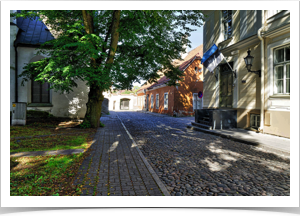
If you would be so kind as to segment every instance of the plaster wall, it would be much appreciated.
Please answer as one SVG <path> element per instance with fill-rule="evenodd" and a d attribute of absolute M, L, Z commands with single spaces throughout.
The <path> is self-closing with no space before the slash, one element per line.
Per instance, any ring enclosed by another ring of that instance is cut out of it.
<path fill-rule="evenodd" d="M 261 11 L 237 11 L 234 15 L 233 19 L 234 33 L 232 39 L 217 44 L 218 40 L 214 41 L 228 61 L 234 60 L 234 69 L 237 69 L 236 85 L 234 91 L 237 102 L 238 127 L 245 128 L 250 127 L 250 113 L 260 114 L 260 92 L 261 90 L 260 77 L 253 73 L 249 73 L 245 67 L 244 58 L 247 54 L 247 51 L 250 47 L 251 55 L 255 57 L 253 63 L 252 70 L 257 70 L 261 69 L 261 55 L 260 50 L 261 42 L 253 37 L 261 26 Z M 265 11 L 265 32 L 269 32 L 274 31 L 269 36 L 265 36 L 264 57 L 265 55 L 264 64 L 264 93 L 265 108 L 264 125 L 264 133 L 272 134 L 290 138 L 290 99 L 289 95 L 279 97 L 273 94 L 273 49 L 290 43 L 290 32 L 289 28 L 290 18 L 289 11 L 284 11 L 269 17 Z M 219 89 L 219 83 L 209 71 L 205 68 L 204 73 L 204 97 L 203 104 L 204 108 L 218 108 Z M 212 43 L 205 38 L 214 38 L 214 35 L 209 35 L 209 31 L 204 33 L 204 45 Z M 229 46 L 246 39 L 248 43 L 243 43 L 237 44 L 234 49 Z M 213 74 L 219 74 L 217 68 Z M 284 27 L 284 30 L 277 31 L 277 29 Z M 236 20 L 240 20 L 238 24 Z M 251 37 L 254 39 L 249 40 Z"/>
<path fill-rule="evenodd" d="M 114 95 L 110 94 L 105 97 L 109 100 L 109 110 L 110 110 L 114 111 L 113 110 L 117 111 L 120 110 L 120 103 L 121 99 L 130 99 L 129 104 L 129 110 L 133 110 L 134 108 L 134 104 L 136 101 L 136 96 L 134 95 Z M 113 105 L 115 101 L 115 109 L 112 108 L 114 108 Z"/>
<path fill-rule="evenodd" d="M 73 91 L 68 94 L 66 92 L 60 93 L 62 92 L 55 92 L 54 90 L 50 90 L 50 105 L 46 106 L 33 106 L 31 99 L 31 81 L 25 82 L 23 87 L 21 84 L 22 78 L 18 78 L 18 89 L 19 87 L 18 96 L 19 102 L 25 102 L 32 106 L 27 108 L 30 109 L 47 111 L 56 116 L 60 117 L 83 118 L 86 111 L 86 104 L 87 102 L 89 89 L 85 82 L 81 81 L 77 82 L 78 87 L 73 89 Z M 36 56 L 37 49 L 33 48 L 23 47 L 18 47 L 18 53 L 19 57 L 18 62 L 18 68 L 19 74 L 21 74 L 24 66 L 30 62 L 33 62 L 41 59 L 45 56 Z"/>

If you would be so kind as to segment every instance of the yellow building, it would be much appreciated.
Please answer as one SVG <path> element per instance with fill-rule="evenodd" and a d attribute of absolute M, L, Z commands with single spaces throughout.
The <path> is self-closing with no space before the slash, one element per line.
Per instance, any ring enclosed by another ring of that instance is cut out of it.
<path fill-rule="evenodd" d="M 290 138 L 290 11 L 272 10 L 266 10 L 262 11 L 258 10 L 249 11 L 243 10 L 236 10 L 230 11 L 203 11 L 207 16 L 204 26 L 203 35 L 203 51 L 204 53 L 215 43 L 227 61 L 231 66 L 234 72 L 228 66 L 225 60 L 215 69 L 213 74 L 206 69 L 204 71 L 203 104 L 204 109 L 216 108 L 220 109 L 237 110 L 237 128 L 253 129 L 265 133 L 286 137 Z M 247 50 L 251 51 L 250 55 L 254 57 L 250 71 L 256 71 L 261 70 L 261 74 L 249 72 L 244 59 L 248 54 Z"/>

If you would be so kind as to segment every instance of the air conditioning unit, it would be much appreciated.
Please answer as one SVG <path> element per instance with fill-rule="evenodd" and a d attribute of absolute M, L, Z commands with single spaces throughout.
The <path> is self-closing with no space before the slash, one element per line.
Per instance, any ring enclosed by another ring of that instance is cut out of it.
<path fill-rule="evenodd" d="M 27 103 L 23 102 L 14 103 L 13 101 L 12 106 L 12 125 L 26 125 L 26 119 Z"/>

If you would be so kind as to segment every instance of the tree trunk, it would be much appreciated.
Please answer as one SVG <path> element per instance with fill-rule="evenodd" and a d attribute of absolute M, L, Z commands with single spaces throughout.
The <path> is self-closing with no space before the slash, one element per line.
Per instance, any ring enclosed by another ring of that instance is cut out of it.
<path fill-rule="evenodd" d="M 94 128 L 99 127 L 102 108 L 102 103 L 104 99 L 104 97 L 101 90 L 100 90 L 99 86 L 91 86 L 88 96 L 88 101 L 86 105 L 87 106 L 87 110 L 85 115 L 84 122 L 89 122 L 92 128 Z"/>
<path fill-rule="evenodd" d="M 89 122 L 91 126 L 91 127 L 96 128 L 94 127 L 99 127 L 102 107 L 102 103 L 104 99 L 103 93 L 101 87 L 96 85 L 92 84 L 91 83 L 90 90 L 88 96 L 88 101 L 86 105 L 87 107 L 86 116 L 85 114 L 84 122 Z M 111 34 L 111 47 L 109 53 L 109 55 L 105 64 L 107 69 L 110 70 L 111 66 L 113 62 L 116 50 L 119 37 L 119 31 L 118 33 L 119 28 L 120 18 L 120 11 L 114 11 L 113 14 L 112 25 L 111 32 L 108 32 L 108 34 Z M 93 33 L 93 26 L 92 24 L 93 20 L 89 13 L 83 10 L 84 25 L 87 33 L 89 34 Z M 96 62 L 95 59 L 91 59 L 94 65 L 96 66 Z"/>

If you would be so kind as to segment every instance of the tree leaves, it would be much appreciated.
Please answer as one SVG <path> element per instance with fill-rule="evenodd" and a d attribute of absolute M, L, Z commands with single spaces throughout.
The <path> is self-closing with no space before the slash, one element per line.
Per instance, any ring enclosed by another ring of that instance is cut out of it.
<path fill-rule="evenodd" d="M 42 10 L 40 11 L 24 11 L 11 15 L 17 17 L 24 17 L 31 18 L 40 17 L 50 29 L 51 33 L 55 32 L 58 35 L 55 40 L 49 41 L 42 45 L 39 55 L 50 56 L 40 61 L 28 64 L 22 74 L 23 81 L 27 81 L 33 77 L 40 81 L 46 81 L 52 83 L 51 88 L 58 90 L 70 92 L 76 85 L 75 80 L 80 79 L 86 81 L 89 87 L 93 82 L 103 90 L 108 90 L 113 82 L 115 87 L 122 88 L 128 88 L 132 87 L 132 83 L 143 79 L 155 81 L 160 77 L 155 73 L 164 67 L 165 75 L 172 80 L 168 84 L 173 85 L 179 80 L 182 74 L 177 68 L 172 65 L 172 61 L 176 59 L 180 59 L 180 53 L 184 51 L 183 45 L 189 45 L 190 42 L 187 37 L 193 30 L 189 25 L 201 27 L 204 16 L 200 11 L 172 11 L 168 10 L 142 11 L 121 11 L 120 24 L 118 31 L 120 35 L 119 41 L 113 64 L 109 72 L 104 65 L 108 56 L 108 50 L 110 42 L 111 27 L 113 11 L 89 11 L 87 16 L 91 16 L 93 23 L 94 30 L 92 34 L 88 34 L 85 29 L 83 19 L 82 11 L 47 11 Z"/>

